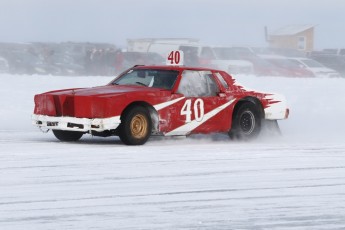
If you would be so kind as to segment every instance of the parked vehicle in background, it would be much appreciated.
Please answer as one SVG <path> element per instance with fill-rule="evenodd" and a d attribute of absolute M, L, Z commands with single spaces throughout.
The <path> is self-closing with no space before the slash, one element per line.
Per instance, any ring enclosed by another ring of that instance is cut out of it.
<path fill-rule="evenodd" d="M 253 65 L 249 62 L 244 60 L 226 59 L 217 56 L 217 55 L 211 46 L 204 45 L 200 44 L 198 40 L 194 39 L 127 39 L 127 51 L 146 52 L 154 52 L 160 54 L 164 58 L 172 50 L 180 50 L 184 52 L 185 64 L 188 66 L 197 67 L 201 66 L 220 69 L 232 74 L 253 74 Z"/>
<path fill-rule="evenodd" d="M 177 43 L 178 44 L 184 44 L 195 45 L 199 44 L 199 39 L 191 38 L 143 38 L 139 39 L 127 39 L 127 51 L 130 52 L 148 52 L 151 50 L 153 53 L 155 49 L 151 47 L 152 45 L 156 46 L 157 45 L 164 44 L 163 48 L 168 46 L 171 45 L 175 47 Z M 172 50 L 170 49 L 171 50 L 166 50 L 166 53 Z"/>
<path fill-rule="evenodd" d="M 7 60 L 8 59 L 4 59 L 6 58 L 0 56 L 0 73 L 8 73 L 9 71 L 9 64 Z"/>
<path fill-rule="evenodd" d="M 50 64 L 57 68 L 57 70 L 54 74 L 54 75 L 67 76 L 76 76 L 85 74 L 85 70 L 84 66 L 74 60 L 73 57 L 63 53 L 55 53 L 50 59 Z"/>
<path fill-rule="evenodd" d="M 215 47 L 214 50 L 218 57 L 222 59 L 233 60 L 242 60 L 248 62 L 250 62 L 252 66 L 252 73 L 258 76 L 273 76 L 279 74 L 277 73 L 279 72 L 275 71 L 275 67 L 269 63 L 265 61 L 252 52 L 249 48 L 245 47 Z"/>
<path fill-rule="evenodd" d="M 343 77 L 345 77 L 345 57 L 344 55 L 332 54 L 321 52 L 311 52 L 309 56 L 312 59 L 317 61 L 327 67 L 335 70 Z"/>
<path fill-rule="evenodd" d="M 190 46 L 182 45 L 178 48 L 188 54 L 185 56 L 186 60 L 191 59 L 190 64 L 194 66 L 205 66 L 211 68 L 216 68 L 227 72 L 231 74 L 253 74 L 253 64 L 248 61 L 239 59 L 232 59 L 221 56 L 216 51 L 216 47 L 206 46 L 201 45 L 197 46 Z M 192 49 L 196 50 L 192 52 L 190 51 L 188 51 Z M 192 61 L 196 59 L 199 61 Z M 188 65 L 188 62 L 185 63 Z"/>
<path fill-rule="evenodd" d="M 250 47 L 249 49 L 254 53 L 258 55 L 277 55 L 287 57 L 306 57 L 306 53 L 300 50 L 289 48 L 282 48 L 264 47 Z"/>
<path fill-rule="evenodd" d="M 214 62 L 216 63 L 218 67 L 230 73 L 231 74 L 252 74 L 254 73 L 254 69 L 253 64 L 249 61 L 239 57 L 232 55 L 227 52 L 227 47 L 224 47 L 215 46 L 211 47 L 212 51 L 210 53 L 212 52 L 213 57 L 215 60 Z"/>
<path fill-rule="evenodd" d="M 280 74 L 281 74 L 286 77 L 315 77 L 314 73 L 307 69 L 303 67 L 299 64 L 287 58 L 287 57 L 275 55 L 260 55 L 261 57 L 272 64 L 280 69 Z"/>
<path fill-rule="evenodd" d="M 44 42 L 22 43 L 0 43 L 0 55 L 8 61 L 9 67 L 9 72 L 15 74 L 30 74 L 59 75 L 107 75 L 108 73 L 106 66 L 107 62 L 106 55 L 111 49 L 115 50 L 115 45 L 106 43 L 70 42 L 54 43 Z M 112 68 L 114 70 L 114 64 Z"/>
<path fill-rule="evenodd" d="M 324 49 L 323 48 L 322 53 L 327 54 L 337 55 L 341 55 L 341 56 L 345 55 L 345 49 L 343 48 L 339 48 L 341 49 Z"/>
<path fill-rule="evenodd" d="M 316 77 L 329 77 L 327 78 L 334 77 L 340 77 L 340 74 L 336 71 L 333 69 L 331 69 L 312 59 L 308 58 L 295 58 L 289 57 L 288 59 L 312 72 L 315 76 Z"/>
<path fill-rule="evenodd" d="M 221 57 L 225 59 L 245 60 L 246 61 L 250 62 L 253 66 L 253 73 L 257 76 L 287 76 L 288 74 L 286 70 L 275 65 L 268 61 L 263 58 L 267 55 L 258 55 L 255 53 L 253 51 L 250 47 L 217 47 L 216 49 L 215 47 L 215 52 Z"/>
<path fill-rule="evenodd" d="M 51 74 L 56 75 L 59 71 L 59 69 L 53 65 L 49 63 L 47 63 L 39 56 L 31 50 L 18 50 L 11 52 L 8 57 L 8 59 L 10 67 L 10 73 L 17 74 L 34 74 L 47 75 Z"/>
<path fill-rule="evenodd" d="M 135 65 L 163 65 L 165 64 L 165 60 L 162 56 L 157 53 L 151 52 L 122 52 L 122 64 L 118 63 L 117 64 L 119 69 L 118 73 L 119 73 Z"/>

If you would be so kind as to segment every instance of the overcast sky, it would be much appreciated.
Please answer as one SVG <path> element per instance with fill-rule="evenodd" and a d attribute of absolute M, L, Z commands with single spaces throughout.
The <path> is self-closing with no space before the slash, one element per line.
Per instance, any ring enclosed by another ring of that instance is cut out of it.
<path fill-rule="evenodd" d="M 0 0 L 0 42 L 17 42 L 46 41 L 50 42 L 71 41 L 106 42 L 124 46 L 127 38 L 168 37 L 182 37 L 199 38 L 203 43 L 211 45 L 237 45 L 266 46 L 264 35 L 264 26 L 267 26 L 269 31 L 273 31 L 287 25 L 311 24 L 315 26 L 315 49 L 345 47 L 345 0 L 329 0 L 325 1 L 309 0 Z"/>

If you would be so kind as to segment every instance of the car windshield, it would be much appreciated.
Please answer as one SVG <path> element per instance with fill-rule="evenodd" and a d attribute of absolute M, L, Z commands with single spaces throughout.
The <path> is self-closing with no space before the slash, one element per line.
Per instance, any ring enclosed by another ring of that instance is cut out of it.
<path fill-rule="evenodd" d="M 313 67 L 318 68 L 325 67 L 320 63 L 311 59 L 304 59 L 300 61 L 304 62 L 303 63 L 309 67 Z"/>
<path fill-rule="evenodd" d="M 244 59 L 245 60 L 249 58 L 254 58 L 257 56 L 248 50 L 249 49 L 238 47 L 215 47 L 213 49 L 216 54 L 218 59 L 227 60 L 240 60 Z"/>
<path fill-rule="evenodd" d="M 276 65 L 280 67 L 287 68 L 300 68 L 300 66 L 296 63 L 287 59 L 283 59 L 273 58 L 271 59 L 267 59 L 267 60 Z"/>
<path fill-rule="evenodd" d="M 172 89 L 179 73 L 178 71 L 170 70 L 143 69 L 132 69 L 122 75 L 118 78 L 113 81 L 112 84 L 117 85 L 138 85 L 147 87 L 160 88 L 170 90 Z"/>

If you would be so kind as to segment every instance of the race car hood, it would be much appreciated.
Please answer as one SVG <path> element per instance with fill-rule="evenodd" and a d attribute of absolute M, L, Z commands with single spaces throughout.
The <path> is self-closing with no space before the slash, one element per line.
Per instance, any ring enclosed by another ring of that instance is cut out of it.
<path fill-rule="evenodd" d="M 107 85 L 105 86 L 101 86 L 89 88 L 76 88 L 60 90 L 47 92 L 43 94 L 60 95 L 65 95 L 86 96 L 110 96 L 121 95 L 121 94 L 134 92 L 139 93 L 139 92 L 146 93 L 152 93 L 156 92 L 167 91 L 167 90 L 160 89 L 147 87 L 143 86 L 115 85 Z"/>
<path fill-rule="evenodd" d="M 170 96 L 171 92 L 168 90 L 153 88 L 142 86 L 107 85 L 103 86 L 90 88 L 77 88 L 54 91 L 47 92 L 42 94 L 35 95 L 34 102 L 35 100 L 35 105 L 34 114 L 53 116 L 66 116 L 84 118 L 105 118 L 119 115 L 123 108 L 132 102 L 140 100 L 147 103 L 147 99 L 158 103 L 166 97 Z"/>

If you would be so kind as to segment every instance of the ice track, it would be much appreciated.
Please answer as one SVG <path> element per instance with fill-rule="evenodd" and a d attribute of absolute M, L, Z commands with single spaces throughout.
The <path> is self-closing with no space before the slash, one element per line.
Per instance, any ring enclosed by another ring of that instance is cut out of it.
<path fill-rule="evenodd" d="M 42 138 L 41 134 L 29 133 L 30 138 L 1 134 L 0 149 L 10 149 L 0 154 L 1 163 L 0 222 L 1 229 L 72 229 L 287 229 L 340 229 L 345 227 L 345 169 L 344 154 L 345 144 L 317 145 L 275 143 L 270 145 L 257 143 L 248 144 L 219 141 L 204 144 L 195 139 L 175 140 L 165 140 L 163 145 L 160 140 L 153 140 L 143 147 L 132 147 L 122 146 L 118 140 L 85 138 L 77 144 L 62 143 L 49 138 Z"/>
<path fill-rule="evenodd" d="M 261 90 L 269 80 L 271 89 L 285 94 L 290 102 L 291 116 L 289 120 L 281 122 L 282 137 L 265 137 L 252 143 L 230 142 L 225 135 L 195 136 L 183 139 L 169 138 L 151 138 L 146 145 L 133 147 L 125 146 L 116 138 L 93 138 L 85 135 L 79 143 L 65 143 L 57 141 L 51 133 L 43 134 L 29 124 L 33 104 L 32 95 L 50 88 L 67 87 L 87 82 L 90 86 L 101 80 L 107 83 L 109 79 L 95 78 L 77 78 L 75 83 L 71 79 L 36 76 L 3 77 L 6 81 L 20 86 L 19 93 L 9 98 L 11 87 L 0 87 L 0 97 L 9 99 L 0 101 L 0 177 L 0 230 L 96 229 L 225 229 L 345 229 L 345 159 L 344 124 L 339 120 L 345 115 L 344 102 L 344 80 L 310 79 L 272 79 L 261 78 L 256 84 Z M 254 85 L 253 78 L 245 80 Z M 320 90 L 325 87 L 330 91 Z"/>

